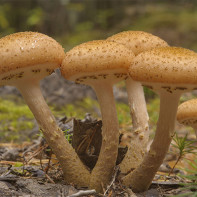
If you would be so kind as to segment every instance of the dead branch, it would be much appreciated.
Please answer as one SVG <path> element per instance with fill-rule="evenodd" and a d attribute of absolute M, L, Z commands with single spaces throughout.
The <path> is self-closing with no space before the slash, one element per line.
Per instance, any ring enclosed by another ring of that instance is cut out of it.
<path fill-rule="evenodd" d="M 85 195 L 95 194 L 96 192 L 94 189 L 92 190 L 87 190 L 83 191 L 85 190 L 80 190 L 80 191 L 74 194 L 67 196 L 68 197 L 77 197 Z"/>

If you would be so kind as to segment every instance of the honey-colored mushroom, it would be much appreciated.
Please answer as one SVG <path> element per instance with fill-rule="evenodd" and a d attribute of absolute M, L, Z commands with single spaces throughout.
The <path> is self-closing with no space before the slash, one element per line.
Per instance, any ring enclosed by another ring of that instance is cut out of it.
<path fill-rule="evenodd" d="M 159 94 L 160 98 L 160 110 L 159 119 L 157 123 L 157 127 L 154 139 L 151 145 L 149 152 L 145 155 L 143 160 L 141 164 L 132 172 L 131 172 L 122 179 L 123 183 L 128 186 L 131 186 L 134 191 L 139 192 L 147 190 L 151 183 L 158 169 L 162 163 L 167 152 L 173 136 L 174 132 L 174 128 L 177 110 L 180 96 L 183 92 L 190 91 L 197 88 L 197 79 L 196 75 L 197 69 L 197 54 L 194 52 L 183 48 L 171 47 L 165 47 L 163 48 L 157 48 L 147 51 L 140 53 L 134 60 L 129 69 L 129 72 L 132 79 L 140 82 L 144 85 L 147 86 Z"/>
<path fill-rule="evenodd" d="M 88 184 L 90 173 L 84 166 L 80 160 L 72 147 L 65 138 L 63 133 L 57 125 L 55 119 L 45 101 L 40 90 L 39 83 L 42 78 L 51 74 L 54 70 L 60 66 L 65 55 L 64 51 L 61 45 L 52 38 L 44 34 L 33 32 L 21 32 L 6 36 L 0 39 L 0 85 L 9 85 L 14 86 L 19 89 L 22 95 L 35 117 L 42 131 L 47 142 L 57 157 L 61 165 L 65 179 L 69 183 L 74 183 L 83 186 L 87 186 Z"/>
<path fill-rule="evenodd" d="M 179 105 L 177 113 L 177 119 L 179 123 L 187 126 L 191 126 L 194 130 L 196 134 L 196 139 L 197 137 L 197 99 L 192 99 L 187 101 L 186 101 Z"/>
<path fill-rule="evenodd" d="M 66 54 L 65 58 L 62 63 L 61 68 L 61 73 L 66 79 L 75 81 L 75 82 L 84 84 L 89 85 L 95 90 L 97 97 L 101 110 L 103 127 L 102 128 L 102 143 L 100 152 L 97 163 L 92 171 L 90 181 L 90 188 L 93 188 L 100 192 L 103 192 L 103 187 L 106 187 L 110 180 L 112 176 L 113 170 L 115 166 L 118 151 L 119 133 L 119 128 L 113 93 L 113 84 L 124 79 L 128 76 L 125 72 L 131 63 L 134 56 L 135 55 L 124 46 L 113 42 L 100 40 L 98 41 L 91 41 L 80 45 L 75 47 L 68 52 Z"/>
<path fill-rule="evenodd" d="M 129 133 L 130 141 L 130 145 L 128 146 L 128 150 L 123 160 L 120 165 L 120 169 L 122 173 L 127 173 L 132 169 L 137 167 L 141 162 L 147 150 L 147 146 L 149 138 L 149 127 L 148 123 L 149 119 L 146 106 L 146 102 L 144 96 L 143 88 L 139 82 L 134 81 L 131 77 L 127 77 L 125 81 L 128 95 L 128 101 L 130 108 L 130 115 L 131 113 L 133 127 L 132 132 L 125 134 L 125 138 Z M 155 48 L 169 46 L 166 42 L 158 37 L 146 32 L 140 31 L 125 31 L 114 35 L 108 38 L 107 40 L 119 43 L 125 45 L 129 49 L 136 55 L 142 52 Z"/>

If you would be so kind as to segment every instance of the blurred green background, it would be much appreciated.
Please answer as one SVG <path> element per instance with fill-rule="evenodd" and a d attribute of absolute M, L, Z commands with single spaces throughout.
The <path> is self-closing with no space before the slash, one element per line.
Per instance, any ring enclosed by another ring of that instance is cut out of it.
<path fill-rule="evenodd" d="M 171 45 L 185 47 L 197 51 L 197 0 L 140 0 L 136 1 L 130 0 L 0 0 L 0 37 L 13 33 L 23 31 L 37 31 L 48 35 L 56 39 L 62 44 L 66 51 L 81 43 L 95 39 L 104 39 L 116 33 L 126 30 L 140 30 L 149 32 L 160 37 L 166 41 Z M 33 117 L 27 106 L 22 102 L 13 103 L 13 100 L 8 101 L 0 99 L 0 141 L 21 141 L 21 139 L 28 140 L 24 136 L 24 130 L 28 130 L 33 128 L 34 124 L 32 123 Z M 65 115 L 83 118 L 86 112 L 90 112 L 94 114 L 96 102 L 85 97 L 84 101 L 79 101 L 80 103 L 63 107 L 59 112 L 53 107 L 56 117 L 60 117 Z M 145 93 L 148 104 L 148 109 L 150 117 L 150 128 L 155 131 L 156 122 L 158 117 L 159 103 L 159 99 L 149 90 L 145 88 Z M 117 103 L 118 112 L 121 129 L 126 130 L 130 129 L 131 122 L 128 105 L 124 103 Z M 182 96 L 182 100 L 186 100 L 194 96 L 190 94 Z M 124 84 L 120 83 L 119 87 L 124 89 Z"/>
<path fill-rule="evenodd" d="M 0 37 L 4 36 L 11 33 L 22 31 L 38 31 L 49 35 L 57 39 L 64 47 L 67 50 L 76 45 L 85 41 L 96 39 L 103 39 L 115 33 L 125 30 L 140 30 L 147 31 L 161 37 L 171 45 L 180 46 L 192 49 L 197 51 L 197 1 L 193 0 L 144 0 L 135 1 L 131 0 L 0 0 Z"/>

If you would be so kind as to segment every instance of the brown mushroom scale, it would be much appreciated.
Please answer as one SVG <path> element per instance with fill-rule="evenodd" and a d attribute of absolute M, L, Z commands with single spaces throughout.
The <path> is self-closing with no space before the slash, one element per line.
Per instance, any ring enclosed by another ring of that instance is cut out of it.
<path fill-rule="evenodd" d="M 126 185 L 130 185 L 134 191 L 142 191 L 147 190 L 152 180 L 160 165 L 161 165 L 170 145 L 174 132 L 174 128 L 177 110 L 180 96 L 183 92 L 190 91 L 197 88 L 197 78 L 196 74 L 197 68 L 197 54 L 194 52 L 186 49 L 173 47 L 165 47 L 163 48 L 156 48 L 149 51 L 143 52 L 139 54 L 131 65 L 129 71 L 131 77 L 135 80 L 140 82 L 144 85 L 150 87 L 159 94 L 160 98 L 160 111 L 159 118 L 155 135 L 154 139 L 152 143 L 149 152 L 145 156 L 141 164 L 132 172 L 123 178 L 123 183 Z"/>
<path fill-rule="evenodd" d="M 90 173 L 81 162 L 73 148 L 65 138 L 63 133 L 57 125 L 55 119 L 45 101 L 40 90 L 39 81 L 46 76 L 50 75 L 53 71 L 55 69 L 59 67 L 65 55 L 64 51 L 61 45 L 52 38 L 43 34 L 34 32 L 21 32 L 6 36 L 0 39 L 0 85 L 11 85 L 17 87 L 34 115 L 42 131 L 47 142 L 57 157 L 63 170 L 64 176 L 67 182 L 72 183 L 74 182 L 79 185 L 83 186 L 87 186 L 88 184 Z"/>
<path fill-rule="evenodd" d="M 67 79 L 75 81 L 78 83 L 81 83 L 89 85 L 95 90 L 97 97 L 101 110 L 103 127 L 102 128 L 102 144 L 98 160 L 94 168 L 91 173 L 90 183 L 89 187 L 95 189 L 100 192 L 102 192 L 103 187 L 106 187 L 110 180 L 115 166 L 118 151 L 119 133 L 119 128 L 117 116 L 113 94 L 113 84 L 127 77 L 126 72 L 134 56 L 135 55 L 122 45 L 112 42 L 100 40 L 98 41 L 93 41 L 85 43 L 73 48 L 73 49 L 66 53 L 66 56 L 62 63 L 61 70 L 63 76 Z"/>

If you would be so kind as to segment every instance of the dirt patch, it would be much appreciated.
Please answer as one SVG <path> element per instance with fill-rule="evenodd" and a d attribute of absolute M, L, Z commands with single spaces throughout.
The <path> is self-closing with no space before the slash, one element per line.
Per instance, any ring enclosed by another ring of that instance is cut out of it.
<path fill-rule="evenodd" d="M 53 197 L 73 197 L 78 196 L 101 197 L 145 197 L 151 197 L 170 196 L 174 194 L 183 193 L 188 190 L 180 190 L 180 183 L 185 181 L 175 175 L 167 176 L 171 168 L 167 165 L 167 161 L 164 162 L 159 171 L 155 177 L 149 190 L 143 193 L 134 194 L 130 188 L 127 188 L 122 185 L 119 178 L 120 172 L 118 166 L 116 166 L 112 179 L 109 185 L 105 190 L 105 194 L 100 194 L 87 190 L 87 188 L 76 188 L 75 185 L 69 185 L 64 182 L 62 171 L 56 158 L 50 148 L 42 137 L 39 137 L 38 139 L 30 143 L 16 144 L 0 144 L 0 197 L 17 196 L 28 197 L 26 196 Z M 81 160 L 91 168 L 95 165 L 98 157 L 102 138 L 101 137 L 101 130 L 102 122 L 94 119 L 88 115 L 82 120 L 74 120 L 63 117 L 59 122 L 59 126 L 62 128 L 70 128 L 68 134 L 71 135 L 71 139 L 76 150 Z M 126 151 L 119 151 L 119 158 L 123 158 Z M 168 158 L 174 158 L 172 153 L 167 155 Z M 76 135 L 79 131 L 83 132 L 81 136 Z M 85 136 L 86 143 L 84 145 L 84 137 Z M 92 152 L 86 150 L 95 150 Z M 98 135 L 94 135 L 96 131 Z"/>

